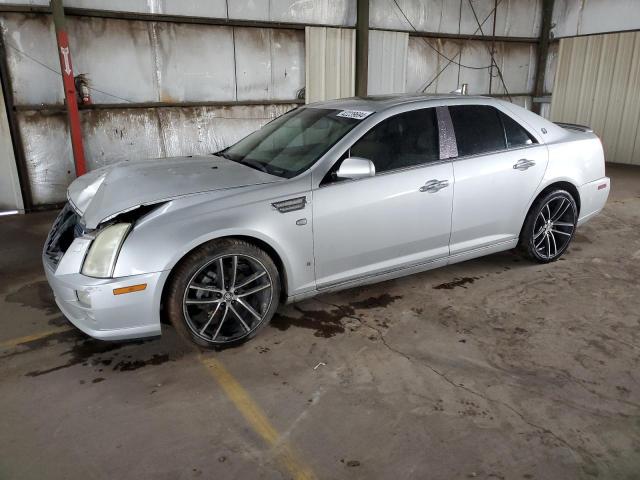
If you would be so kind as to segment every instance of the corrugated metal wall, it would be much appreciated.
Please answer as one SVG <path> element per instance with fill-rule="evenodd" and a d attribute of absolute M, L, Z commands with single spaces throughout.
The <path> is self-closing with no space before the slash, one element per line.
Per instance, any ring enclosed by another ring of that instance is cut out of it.
<path fill-rule="evenodd" d="M 69 17 L 67 21 L 75 73 L 86 73 L 95 89 L 92 93 L 94 103 L 150 102 L 154 101 L 181 102 L 264 100 L 293 100 L 304 85 L 304 33 L 300 30 L 198 25 L 184 23 L 152 22 L 94 18 Z M 0 19 L 5 38 L 17 104 L 62 104 L 64 100 L 51 16 L 16 14 L 6 14 Z"/>
<path fill-rule="evenodd" d="M 80 110 L 84 144 L 89 169 L 127 159 L 142 159 L 210 153 L 236 141 L 275 117 L 296 106 L 305 86 L 305 35 L 301 25 L 317 25 L 351 27 L 355 24 L 356 9 L 353 0 L 65 0 L 65 7 L 95 10 L 97 14 L 67 16 L 67 22 L 75 74 L 86 73 L 90 81 L 92 101 L 100 108 Z M 65 201 L 65 189 L 75 177 L 53 26 L 51 16 L 42 10 L 32 13 L 1 13 L 0 20 L 31 190 L 35 206 Z M 0 0 L 0 4 L 49 7 L 49 0 Z M 263 26 L 224 26 L 225 19 L 264 22 Z M 155 21 L 143 15 L 174 15 L 167 21 Z M 271 27 L 270 23 L 290 23 L 293 28 Z M 122 18 L 99 18 L 101 10 Z M 340 90 L 339 95 L 354 93 Z M 191 17 L 202 19 L 193 23 Z"/>
<path fill-rule="evenodd" d="M 542 1 L 510 0 L 449 1 L 433 0 L 397 0 L 397 5 L 391 0 L 371 0 L 371 27 L 410 31 L 407 48 L 406 77 L 405 92 L 448 93 L 467 83 L 471 94 L 483 94 L 502 95 L 520 105 L 530 108 L 535 77 L 535 68 L 537 44 L 535 39 L 539 34 L 541 18 Z M 495 23 L 495 35 L 521 41 L 499 41 L 492 43 L 488 37 L 494 33 L 494 16 L 493 11 L 496 6 Z M 497 68 L 490 69 L 492 48 L 502 75 L 501 80 Z M 446 35 L 473 35 L 475 39 L 452 39 Z M 428 32 L 428 37 L 421 36 L 419 32 Z M 476 39 L 485 36 L 485 40 Z"/>
<path fill-rule="evenodd" d="M 306 51 L 305 58 L 306 82 L 305 91 L 307 103 L 324 100 L 354 96 L 355 81 L 355 30 L 336 28 L 312 27 L 305 27 L 305 45 Z"/>
<path fill-rule="evenodd" d="M 551 120 L 589 125 L 602 138 L 607 161 L 640 165 L 640 31 L 582 37 L 561 39 L 551 109 Z"/>
<path fill-rule="evenodd" d="M 276 116 L 292 108 L 305 82 L 304 32 L 300 30 L 202 25 L 77 17 L 67 18 L 75 72 L 87 74 L 91 82 L 93 103 L 115 105 L 108 109 L 81 111 L 85 149 L 89 169 L 124 160 L 211 153 L 241 138 Z M 63 96 L 51 17 L 47 15 L 6 14 L 0 19 L 6 43 L 15 101 L 19 108 L 19 120 L 34 205 L 42 205 L 64 201 L 66 188 L 75 176 L 65 114 L 62 110 Z M 264 102 L 272 105 L 243 105 L 170 108 L 126 108 L 128 102 L 200 103 L 205 102 Z"/>
<path fill-rule="evenodd" d="M 401 93 L 406 91 L 407 55 L 409 37 L 407 33 L 371 30 L 369 37 L 368 80 L 368 95 L 391 93 Z"/>
<path fill-rule="evenodd" d="M 125 160 L 142 160 L 176 156 L 209 154 L 235 142 L 296 105 L 290 104 L 273 104 L 275 105 L 178 107 L 95 110 L 83 111 L 81 117 L 85 152 L 88 170 Z M 27 158 L 27 166 L 34 200 L 40 205 L 64 201 L 67 186 L 75 177 L 66 116 L 63 112 L 47 112 L 31 111 L 18 114 Z"/>
<path fill-rule="evenodd" d="M 354 26 L 356 10 L 354 0 L 64 0 L 65 6 L 70 7 L 137 13 L 145 13 L 212 18 L 224 18 L 245 20 L 343 26 Z M 38 6 L 48 6 L 51 0 L 0 0 L 0 4 L 18 4 Z"/>
<path fill-rule="evenodd" d="M 493 80 L 489 74 L 491 59 L 490 51 L 491 43 L 484 41 L 434 39 L 410 36 L 407 69 L 407 92 L 449 93 L 463 83 L 469 83 L 469 94 L 485 94 L 490 92 L 489 85 L 491 81 L 491 93 L 500 94 L 526 94 L 533 90 L 535 70 L 536 49 L 534 45 L 515 43 L 495 42 L 495 55 L 496 61 L 501 70 L 507 90 L 506 91 L 495 70 Z M 447 58 L 461 64 L 471 68 L 463 68 L 448 60 Z"/>
<path fill-rule="evenodd" d="M 356 0 L 65 0 L 65 6 L 77 9 L 67 18 L 75 73 L 86 73 L 91 81 L 93 102 L 101 108 L 81 110 L 89 168 L 125 159 L 206 153 L 219 149 L 300 102 L 354 95 Z M 370 0 L 369 94 L 424 91 L 446 93 L 468 82 L 470 93 L 509 96 L 516 104 L 531 107 L 537 45 L 543 0 Z M 34 203 L 40 205 L 64 200 L 65 187 L 74 177 L 71 152 L 67 131 L 53 26 L 46 9 L 40 8 L 39 13 L 1 13 L 0 24 L 8 52 L 8 62 Z M 0 5 L 19 4 L 46 8 L 50 0 L 0 0 Z M 556 57 L 553 45 L 547 66 L 547 92 L 551 89 Z M 492 46 L 505 82 L 490 67 Z M 494 32 L 500 39 L 494 43 L 488 37 Z M 248 21 L 262 22 L 249 26 Z"/>
<path fill-rule="evenodd" d="M 615 32 L 640 29 L 640 1 L 634 0 L 555 0 L 552 23 L 552 36 L 556 38 L 595 34 L 600 33 Z"/>
<path fill-rule="evenodd" d="M 397 30 L 413 30 L 407 20 L 419 31 L 424 32 L 448 34 L 479 34 L 476 16 L 483 25 L 484 34 L 490 34 L 493 29 L 493 21 L 492 10 L 496 4 L 495 0 L 457 0 L 396 0 L 400 8 L 395 7 L 393 0 L 370 0 L 370 27 Z M 538 37 L 540 29 L 542 0 L 502 0 L 497 2 L 499 11 L 496 20 L 496 35 L 518 37 Z"/>

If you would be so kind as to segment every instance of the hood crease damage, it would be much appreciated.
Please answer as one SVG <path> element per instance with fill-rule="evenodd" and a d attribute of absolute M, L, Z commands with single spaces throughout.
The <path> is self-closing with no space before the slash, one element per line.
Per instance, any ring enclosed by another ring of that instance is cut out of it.
<path fill-rule="evenodd" d="M 151 206 L 185 196 L 219 190 L 226 190 L 276 182 L 284 179 L 217 156 L 204 157 L 180 157 L 147 161 L 125 162 L 92 171 L 75 180 L 69 187 L 67 194 L 68 200 L 81 216 L 87 229 L 95 229 L 100 223 L 142 206 Z"/>

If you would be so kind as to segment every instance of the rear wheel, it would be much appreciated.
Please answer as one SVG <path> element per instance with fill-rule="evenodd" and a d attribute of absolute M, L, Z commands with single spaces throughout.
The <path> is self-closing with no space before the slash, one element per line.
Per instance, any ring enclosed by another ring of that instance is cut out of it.
<path fill-rule="evenodd" d="M 565 252 L 574 236 L 578 215 L 577 205 L 572 195 L 567 191 L 559 189 L 548 193 L 537 200 L 531 208 L 527 216 L 520 238 L 520 249 L 531 259 L 540 263 L 547 263 L 557 260 Z"/>
<path fill-rule="evenodd" d="M 171 322 L 182 335 L 205 347 L 219 347 L 235 345 L 251 338 L 270 321 L 277 309 L 280 295 L 280 280 L 278 271 L 272 259 L 264 251 L 249 243 L 234 239 L 224 239 L 208 243 L 190 254 L 176 267 L 167 297 L 167 309 Z"/>

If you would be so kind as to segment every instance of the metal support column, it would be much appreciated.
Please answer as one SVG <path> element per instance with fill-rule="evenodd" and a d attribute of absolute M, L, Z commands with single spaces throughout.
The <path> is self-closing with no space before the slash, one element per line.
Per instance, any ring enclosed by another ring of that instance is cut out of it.
<path fill-rule="evenodd" d="M 491 48 L 491 54 L 492 60 L 491 67 L 489 71 L 489 94 L 492 94 L 492 82 L 494 75 L 494 62 L 496 50 L 495 51 L 496 29 L 496 22 L 497 16 L 498 0 L 494 0 L 493 17 L 492 33 Z"/>
<path fill-rule="evenodd" d="M 542 97 L 544 93 L 545 74 L 549 48 L 551 26 L 554 4 L 554 0 L 543 0 L 542 21 L 539 41 L 537 51 L 536 71 L 535 76 L 534 97 Z M 532 105 L 532 110 L 539 114 L 541 111 L 541 104 L 534 101 Z"/>
<path fill-rule="evenodd" d="M 80 176 L 86 173 L 86 165 L 84 153 L 82 136 L 75 84 L 72 66 L 71 56 L 66 28 L 66 22 L 62 0 L 51 0 L 51 8 L 55 27 L 61 70 L 63 81 L 73 154 L 74 156 L 76 176 Z"/>
<path fill-rule="evenodd" d="M 369 27 L 369 0 L 357 0 L 356 42 L 356 53 L 355 92 L 356 96 L 366 96 L 368 91 L 368 59 Z"/>

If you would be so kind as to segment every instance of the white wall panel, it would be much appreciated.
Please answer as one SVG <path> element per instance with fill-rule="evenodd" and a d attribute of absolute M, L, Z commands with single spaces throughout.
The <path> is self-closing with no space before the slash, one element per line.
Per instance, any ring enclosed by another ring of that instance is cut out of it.
<path fill-rule="evenodd" d="M 498 75 L 498 71 L 494 68 L 493 72 L 494 76 L 492 83 L 492 93 L 500 94 L 513 93 L 528 93 L 533 91 L 535 79 L 536 49 L 535 45 L 501 42 L 495 44 L 496 51 L 495 58 L 504 79 L 504 85 Z M 490 57 L 486 58 L 490 63 Z"/>
<path fill-rule="evenodd" d="M 356 0 L 271 0 L 267 2 L 269 6 L 269 20 L 275 21 L 301 23 L 325 25 L 330 25 L 351 26 L 355 25 L 356 9 Z M 242 11 L 237 18 L 242 18 Z M 229 1 L 230 4 L 235 2 Z"/>
<path fill-rule="evenodd" d="M 67 21 L 70 46 L 75 74 L 86 73 L 92 86 L 132 102 L 158 101 L 155 58 L 151 42 L 151 29 L 153 25 L 149 22 L 91 18 L 69 17 Z M 94 103 L 122 103 L 122 100 L 94 90 L 91 94 Z M 48 42 L 56 42 L 53 36 Z"/>
<path fill-rule="evenodd" d="M 157 34 L 160 90 L 158 94 L 158 100 L 171 102 L 186 101 L 228 101 L 236 99 L 235 87 L 233 31 L 231 27 L 215 27 L 203 25 L 195 25 L 158 22 L 154 27 Z"/>
<path fill-rule="evenodd" d="M 278 105 L 214 107 L 174 108 L 161 109 L 157 111 L 160 121 L 163 144 L 167 156 L 196 155 L 208 155 L 236 142 L 274 118 L 285 113 L 297 105 L 285 104 Z"/>
<path fill-rule="evenodd" d="M 235 19 L 338 26 L 354 26 L 356 17 L 356 0 L 351 0 L 65 0 L 65 6 L 81 8 L 139 13 L 148 13 L 215 18 L 230 18 Z M 10 4 L 48 6 L 50 0 L 0 0 L 0 4 Z"/>
<path fill-rule="evenodd" d="M 409 35 L 406 33 L 370 30 L 369 39 L 368 80 L 368 93 L 372 95 L 390 93 L 401 93 L 405 91 L 406 86 L 407 52 Z"/>
<path fill-rule="evenodd" d="M 47 6 L 51 3 L 50 2 L 49 0 L 0 0 L 0 4 L 4 5 L 7 4 L 25 5 L 36 6 Z"/>
<path fill-rule="evenodd" d="M 469 94 L 489 94 L 489 68 L 480 69 L 478 68 L 491 66 L 490 43 L 481 41 L 471 41 L 432 39 L 411 36 L 408 43 L 407 78 L 407 92 L 421 91 L 431 84 L 426 90 L 427 93 L 447 93 L 456 89 L 463 83 L 469 84 Z M 533 45 L 514 43 L 496 42 L 496 61 L 501 70 L 508 93 L 527 93 L 532 92 L 535 72 L 536 49 Z M 506 93 L 495 67 L 491 92 L 497 94 Z M 459 68 L 456 63 L 476 68 Z M 444 55 L 439 55 L 436 50 Z M 455 63 L 449 63 L 452 59 Z"/>
<path fill-rule="evenodd" d="M 120 20 L 99 18 L 69 17 L 68 23 L 74 74 L 85 73 L 90 82 L 93 103 L 221 101 L 248 100 L 293 100 L 304 86 L 304 35 L 301 30 L 271 29 Z M 62 104 L 64 99 L 55 44 L 55 35 L 50 16 L 38 15 L 10 14 L 2 17 L 16 104 Z M 24 52 L 28 57 L 15 50 L 13 46 Z"/>
<path fill-rule="evenodd" d="M 61 79 L 59 75 L 60 69 L 55 40 L 55 32 L 49 16 L 34 15 L 30 16 L 19 14 L 8 14 L 0 17 L 7 53 L 7 59 L 13 82 L 14 101 L 18 104 L 62 103 L 64 96 Z M 18 52 L 16 48 L 33 58 L 48 66 L 52 71 L 37 63 L 32 59 Z"/>
<path fill-rule="evenodd" d="M 459 1 L 445 0 L 397 0 L 400 10 L 392 0 L 371 0 L 370 7 L 371 27 L 400 30 L 412 30 L 410 23 L 419 31 L 454 34 L 458 33 L 469 34 L 481 34 L 473 11 L 467 0 Z M 496 22 L 496 35 L 504 36 L 538 37 L 541 21 L 541 0 L 503 0 L 498 6 Z M 494 0 L 473 0 L 473 7 L 485 35 L 490 35 L 493 27 L 493 14 Z"/>
<path fill-rule="evenodd" d="M 260 21 L 269 21 L 270 17 L 270 2 L 259 0 L 237 0 L 228 2 L 229 11 L 228 13 L 230 18 L 237 19 L 242 19 Z"/>
<path fill-rule="evenodd" d="M 239 100 L 289 100 L 297 98 L 297 92 L 304 87 L 304 33 L 296 30 L 282 30 L 255 28 L 235 28 L 236 49 L 237 98 Z"/>
<path fill-rule="evenodd" d="M 235 3 L 234 0 L 204 0 L 143 0 L 153 8 L 157 9 L 151 13 L 158 13 L 174 15 L 181 15 L 198 17 L 225 18 L 227 14 L 227 3 Z"/>
<path fill-rule="evenodd" d="M 65 114 L 49 115 L 36 112 L 23 112 L 18 115 L 19 126 L 23 140 L 27 169 L 32 197 L 35 205 L 56 203 L 65 201 L 65 192 L 69 184 L 75 177 L 75 170 Z"/>
<path fill-rule="evenodd" d="M 640 29 L 640 0 L 555 0 L 552 24 L 552 36 L 557 38 L 611 32 L 616 32 Z"/>
<path fill-rule="evenodd" d="M 127 160 L 136 160 L 153 159 L 167 156 L 161 137 L 160 122 L 155 109 L 132 109 L 128 110 L 105 110 L 83 111 L 81 116 L 85 153 L 88 171 L 99 167 Z"/>
<path fill-rule="evenodd" d="M 141 160 L 172 156 L 205 155 L 219 150 L 237 141 L 272 119 L 296 106 L 291 104 L 258 106 L 201 107 L 95 110 L 81 111 L 81 117 L 85 154 L 89 170 L 127 160 Z M 75 177 L 71 147 L 65 113 L 24 112 L 19 114 L 19 124 L 23 135 L 28 173 L 35 205 L 41 205 L 65 201 L 66 188 Z"/>
<path fill-rule="evenodd" d="M 270 99 L 285 100 L 298 99 L 298 95 L 305 85 L 305 40 L 304 31 L 298 30 L 270 29 L 270 50 L 271 58 Z"/>
<path fill-rule="evenodd" d="M 319 27 L 305 27 L 305 45 L 306 99 L 307 103 L 322 100 L 349 97 L 353 96 L 355 91 L 355 30 Z"/>
<path fill-rule="evenodd" d="M 640 74 L 640 31 L 584 37 L 569 38 L 561 40 L 551 108 L 551 120 L 589 125 L 602 139 L 607 160 L 619 163 L 640 164 Z"/>

